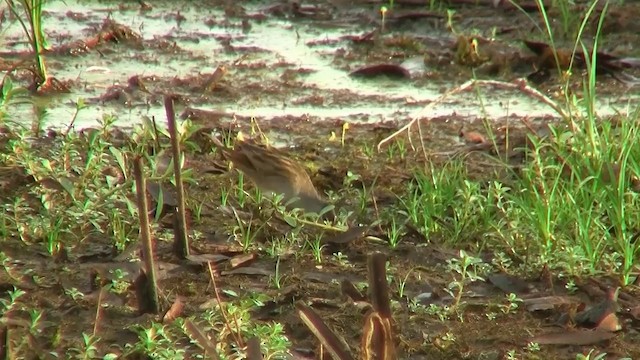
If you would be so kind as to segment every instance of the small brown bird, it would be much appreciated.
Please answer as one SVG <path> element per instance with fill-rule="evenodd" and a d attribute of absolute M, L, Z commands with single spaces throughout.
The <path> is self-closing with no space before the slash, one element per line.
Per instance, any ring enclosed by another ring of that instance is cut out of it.
<path fill-rule="evenodd" d="M 283 202 L 287 203 L 294 198 L 298 198 L 290 204 L 288 208 L 300 208 L 308 212 L 318 213 L 329 204 L 319 195 L 304 167 L 288 157 L 284 152 L 268 145 L 259 144 L 251 140 L 237 140 L 233 149 L 228 149 L 220 147 L 225 158 L 231 161 L 235 167 L 247 176 L 263 191 L 278 194 L 283 194 Z"/>

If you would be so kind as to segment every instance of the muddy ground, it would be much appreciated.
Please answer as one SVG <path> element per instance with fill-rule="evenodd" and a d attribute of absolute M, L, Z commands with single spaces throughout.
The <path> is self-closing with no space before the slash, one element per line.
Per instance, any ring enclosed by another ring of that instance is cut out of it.
<path fill-rule="evenodd" d="M 417 111 L 445 92 L 474 77 L 509 82 L 517 78 L 528 78 L 532 87 L 562 104 L 565 95 L 555 59 L 548 50 L 536 4 L 521 1 L 522 11 L 505 2 L 451 1 L 431 8 L 419 1 L 397 1 L 382 22 L 377 1 L 333 1 L 295 3 L 198 1 L 198 6 L 216 10 L 207 22 L 193 25 L 229 30 L 211 38 L 222 61 L 211 64 L 211 58 L 180 44 L 201 42 L 201 33 L 188 31 L 194 8 L 187 4 L 181 10 L 167 3 L 110 2 L 81 5 L 101 9 L 101 18 L 72 9 L 56 13 L 56 20 L 84 24 L 84 31 L 72 34 L 55 29 L 56 41 L 47 54 L 59 90 L 39 89 L 39 96 L 46 106 L 60 106 L 84 90 L 88 107 L 131 114 L 136 108 L 156 109 L 141 116 L 163 118 L 162 96 L 174 93 L 179 115 L 211 131 L 251 133 L 253 121 L 277 144 L 286 145 L 290 153 L 309 168 L 319 191 L 340 193 L 347 172 L 361 175 L 354 188 L 375 188 L 364 212 L 357 213 L 351 224 L 370 224 L 382 208 L 392 207 L 417 170 L 424 170 L 429 162 L 443 167 L 453 154 L 464 154 L 470 180 L 508 180 L 512 173 L 504 168 L 487 140 L 487 123 L 498 137 L 510 131 L 512 148 L 526 144 L 523 133 L 546 130 L 545 124 L 559 121 L 554 111 L 527 111 L 526 93 L 512 112 L 507 104 L 494 114 L 490 107 L 520 94 L 518 90 L 483 87 L 481 93 L 492 100 L 479 101 L 473 90 L 447 99 L 448 114 L 425 114 L 421 130 L 399 135 L 398 142 L 409 148 L 409 138 L 417 146 L 403 157 L 389 157 L 384 145 L 380 154 L 363 152 L 402 127 Z M 495 250 L 480 247 L 482 234 L 466 234 L 467 245 L 453 248 L 445 237 L 423 238 L 409 227 L 397 249 L 357 236 L 340 245 L 330 241 L 335 233 L 318 232 L 328 240 L 319 265 L 308 250 L 293 247 L 279 260 L 282 288 L 272 286 L 276 260 L 266 254 L 270 236 L 283 236 L 289 229 L 272 219 L 249 252 L 257 257 L 250 265 L 231 271 L 228 261 L 217 265 L 216 287 L 243 295 L 253 292 L 265 293 L 271 301 L 260 311 L 255 311 L 253 321 L 280 321 L 293 344 L 291 352 L 297 356 L 318 357 L 318 343 L 293 310 L 294 300 L 309 303 L 354 352 L 358 352 L 366 308 L 342 292 L 339 281 L 366 282 L 366 258 L 374 250 L 388 254 L 393 279 L 408 279 L 403 297 L 392 287 L 395 341 L 400 359 L 506 359 L 510 350 L 516 350 L 520 359 L 565 359 L 595 349 L 614 358 L 640 356 L 637 313 L 637 291 L 622 289 L 623 330 L 580 343 L 589 336 L 582 333 L 571 339 L 557 340 L 551 334 L 573 332 L 556 320 L 566 309 L 535 311 L 525 306 L 491 320 L 485 315 L 505 305 L 505 292 L 515 292 L 520 298 L 569 297 L 564 280 L 544 269 L 501 282 L 501 278 L 471 284 L 464 298 L 464 311 L 447 319 L 408 310 L 411 301 L 433 292 L 423 304 L 450 305 L 453 299 L 443 291 L 454 276 L 444 265 L 462 248 L 490 262 Z M 136 314 L 134 290 L 105 295 L 94 284 L 96 272 L 107 278 L 110 270 L 127 268 L 130 282 L 137 271 L 136 263 L 119 262 L 108 236 L 92 236 L 68 247 L 68 258 L 51 258 L 38 241 L 26 245 L 13 236 L 3 240 L 2 251 L 14 261 L 0 277 L 2 293 L 17 287 L 27 291 L 26 304 L 44 311 L 46 323 L 24 352 L 29 357 L 80 346 L 82 332 L 100 335 L 99 353 L 121 352 L 125 344 L 138 341 L 129 327 L 160 320 L 157 316 Z M 628 1 L 611 5 L 605 18 L 599 60 L 599 93 L 614 110 L 632 101 L 638 56 L 640 3 Z M 201 149 L 188 153 L 187 167 L 193 168 L 197 182 L 186 187 L 191 204 L 204 204 L 201 221 L 190 220 L 191 228 L 201 234 L 193 243 L 195 253 L 217 252 L 235 256 L 242 250 L 228 237 L 233 228 L 233 215 L 219 206 L 220 187 L 234 185 L 238 174 L 214 175 L 204 172 L 220 159 L 205 137 L 194 137 Z M 258 46 L 239 45 L 241 34 L 259 31 L 272 24 L 315 29 L 315 39 L 303 43 L 309 49 L 318 48 L 331 69 L 353 80 L 352 87 L 337 89 L 305 81 L 318 70 L 296 62 L 265 60 L 255 54 L 275 55 Z M 202 266 L 176 259 L 167 240 L 157 244 L 164 309 L 180 295 L 185 301 L 184 317 L 195 316 L 215 297 L 209 273 Z M 133 70 L 129 77 L 107 87 L 64 75 L 65 64 L 79 64 L 98 55 L 115 65 L 124 60 Z M 0 64 L 19 85 L 37 88 L 27 52 L 16 49 L 3 52 Z M 134 28 L 117 20 L 119 14 L 132 14 L 186 29 L 179 42 L 173 35 L 146 37 L 144 27 Z M 605 299 L 607 290 L 615 285 L 615 279 L 606 278 L 576 279 L 579 291 L 570 297 L 579 303 L 595 304 Z M 154 73 L 150 66 L 173 58 L 208 69 L 186 74 Z M 574 31 L 563 32 L 560 9 L 550 7 L 557 45 L 571 50 Z M 5 175 L 3 199 L 7 203 L 30 189 Z M 578 58 L 567 88 L 581 97 L 583 71 Z M 431 99 L 402 95 L 406 87 L 436 89 Z M 600 4 L 586 27 L 584 42 L 592 47 Z M 548 336 L 561 344 L 542 345 L 539 352 L 524 351 L 528 343 Z M 193 355 L 199 351 L 184 337 L 175 344 Z M 365 235 L 385 239 L 385 230 L 380 225 L 367 230 Z M 67 291 L 74 288 L 86 295 L 80 300 L 72 300 Z M 574 14 L 584 14 L 587 5 L 579 2 L 571 7 Z M 345 123 L 349 123 L 344 146 L 339 142 Z M 246 113 L 237 109 L 244 106 L 265 110 Z M 524 161 L 516 154 L 507 160 L 513 165 Z M 353 207 L 354 199 L 345 199 L 337 205 Z M 569 28 L 575 28 L 576 19 L 569 19 Z M 97 302 L 104 306 L 96 318 Z M 566 56 L 561 52 L 560 65 L 565 65 Z M 333 255 L 343 253 L 346 263 Z M 450 20 L 446 9 L 455 10 Z M 604 115 L 603 122 L 617 118 Z M 457 113 L 457 106 L 470 110 Z"/>

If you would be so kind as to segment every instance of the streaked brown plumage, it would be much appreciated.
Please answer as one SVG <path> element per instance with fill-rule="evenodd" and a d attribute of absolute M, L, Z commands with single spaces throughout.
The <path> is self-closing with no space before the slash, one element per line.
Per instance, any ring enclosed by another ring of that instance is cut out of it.
<path fill-rule="evenodd" d="M 299 198 L 288 206 L 290 208 L 300 208 L 308 212 L 318 213 L 329 204 L 321 197 L 317 191 L 304 167 L 290 158 L 282 151 L 267 145 L 263 145 L 250 140 L 238 140 L 233 149 L 222 149 L 224 156 L 233 163 L 235 167 L 247 176 L 263 191 L 278 194 L 283 194 L 285 203 L 294 198 Z"/>

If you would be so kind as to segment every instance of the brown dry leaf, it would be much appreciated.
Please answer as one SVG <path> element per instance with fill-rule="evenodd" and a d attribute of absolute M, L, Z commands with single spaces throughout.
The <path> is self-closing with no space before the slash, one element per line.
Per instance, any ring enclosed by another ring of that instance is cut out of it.
<path fill-rule="evenodd" d="M 322 239 L 322 243 L 343 244 L 349 243 L 364 237 L 365 233 L 369 230 L 370 226 L 357 226 L 350 228 L 346 231 L 337 235 Z"/>
<path fill-rule="evenodd" d="M 395 64 L 377 64 L 375 65 L 365 66 L 361 68 L 357 69 L 350 73 L 350 76 L 356 76 L 365 77 L 369 78 L 378 76 L 383 75 L 390 77 L 402 78 L 409 79 L 411 76 L 409 71 L 403 67 Z"/>
<path fill-rule="evenodd" d="M 607 296 L 605 299 L 589 308 L 576 314 L 575 320 L 577 325 L 590 328 L 599 327 L 603 320 L 613 314 L 614 315 L 619 310 L 619 306 L 617 303 L 619 288 L 608 289 Z M 609 326 L 617 327 L 616 325 L 609 323 Z M 613 319 L 609 319 L 609 321 L 613 321 Z"/>
<path fill-rule="evenodd" d="M 508 294 L 513 293 L 519 295 L 528 294 L 534 288 L 531 284 L 521 279 L 511 275 L 505 274 L 493 274 L 488 277 L 489 282 L 504 292 Z"/>
<path fill-rule="evenodd" d="M 614 332 L 618 331 L 622 329 L 622 325 L 620 323 L 619 319 L 615 313 L 610 313 L 601 319 L 601 320 L 597 327 L 598 330 Z"/>
<path fill-rule="evenodd" d="M 232 244 L 225 244 L 205 243 L 200 244 L 194 244 L 194 249 L 197 249 L 199 253 L 212 254 L 219 254 L 223 255 L 232 256 L 244 253 L 243 249 L 240 245 Z"/>
<path fill-rule="evenodd" d="M 206 80 L 206 91 L 210 92 L 214 90 L 217 84 L 222 80 L 223 76 L 227 73 L 227 68 L 223 65 L 219 65 L 216 69 Z"/>
<path fill-rule="evenodd" d="M 440 13 L 429 11 L 418 11 L 413 10 L 409 11 L 397 12 L 391 14 L 389 17 L 390 20 L 402 22 L 403 21 L 414 21 L 431 18 L 443 18 L 443 15 Z"/>
<path fill-rule="evenodd" d="M 200 265 L 209 263 L 218 264 L 225 261 L 230 258 L 224 255 L 214 254 L 194 254 L 186 256 L 186 261 Z"/>
<path fill-rule="evenodd" d="M 467 143 L 478 144 L 483 143 L 487 143 L 486 137 L 483 135 L 477 132 L 473 131 L 467 131 L 461 130 L 460 135 L 464 140 Z"/>
<path fill-rule="evenodd" d="M 248 253 L 250 254 L 243 254 L 235 256 L 230 259 L 230 265 L 232 269 L 247 265 L 257 259 L 257 254 L 253 253 Z"/>
<path fill-rule="evenodd" d="M 190 320 L 186 319 L 184 325 L 184 330 L 198 345 L 204 349 L 206 353 L 205 358 L 209 358 L 215 360 L 220 359 L 216 350 L 216 344 L 214 339 L 207 336 L 201 328 Z M 207 354 L 210 357 L 206 357 Z"/>
<path fill-rule="evenodd" d="M 313 309 L 302 302 L 296 302 L 296 311 L 301 320 L 320 342 L 327 351 L 329 352 L 333 359 L 344 360 L 352 360 L 353 358 L 348 349 L 344 341 L 333 331 L 328 327 L 322 319 Z"/>
<path fill-rule="evenodd" d="M 527 310 L 531 312 L 545 310 L 550 310 L 555 308 L 559 306 L 568 305 L 575 303 L 578 303 L 578 301 L 566 296 L 547 296 L 543 297 L 527 299 L 524 299 L 523 302 Z"/>
<path fill-rule="evenodd" d="M 166 324 L 173 321 L 182 315 L 184 308 L 184 298 L 178 295 L 169 309 L 164 315 L 161 321 Z"/>
<path fill-rule="evenodd" d="M 229 271 L 223 271 L 222 270 L 221 275 L 253 275 L 270 276 L 274 274 L 273 270 L 254 267 L 243 267 L 241 268 L 236 269 Z"/>
<path fill-rule="evenodd" d="M 615 333 L 599 330 L 578 330 L 574 331 L 566 331 L 555 333 L 539 335 L 529 341 L 543 345 L 589 345 L 598 343 L 612 338 L 616 336 Z"/>

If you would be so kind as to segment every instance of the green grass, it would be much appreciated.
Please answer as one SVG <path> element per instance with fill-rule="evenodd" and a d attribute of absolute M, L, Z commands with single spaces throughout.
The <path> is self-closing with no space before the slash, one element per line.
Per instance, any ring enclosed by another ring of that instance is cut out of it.
<path fill-rule="evenodd" d="M 444 319 L 456 319 L 464 314 L 465 304 L 461 296 L 469 284 L 482 278 L 490 265 L 481 263 L 473 254 L 484 250 L 496 253 L 494 265 L 511 272 L 530 273 L 546 266 L 566 278 L 603 274 L 615 275 L 623 286 L 634 280 L 631 274 L 637 258 L 635 231 L 640 225 L 639 194 L 633 190 L 631 175 L 640 173 L 637 117 L 622 121 L 617 128 L 593 118 L 573 119 L 584 125 L 573 130 L 558 126 L 550 139 L 531 139 L 534 145 L 521 169 L 506 178 L 474 180 L 466 167 L 464 158 L 455 158 L 441 166 L 430 162 L 425 169 L 416 172 L 404 191 L 398 191 L 396 203 L 380 210 L 379 221 L 391 251 L 402 245 L 422 245 L 425 241 L 467 250 L 448 264 L 447 271 L 454 277 L 446 289 L 456 301 L 451 307 L 422 309 L 415 305 L 410 309 Z M 110 143 L 108 127 L 113 123 L 108 118 L 100 130 L 83 139 L 72 133 L 50 149 L 35 148 L 25 137 L 17 136 L 8 144 L 10 151 L 2 153 L 2 163 L 22 166 L 40 182 L 31 191 L 43 206 L 36 210 L 19 198 L 2 208 L 2 233 L 19 235 L 25 246 L 39 246 L 52 256 L 85 241 L 83 234 L 97 231 L 110 234 L 115 248 L 122 249 L 138 238 L 133 208 L 127 198 L 132 186 L 127 178 L 123 183 L 102 175 L 106 168 L 123 169 L 128 158 L 145 144 L 152 144 L 152 133 L 143 125 L 134 132 L 138 141 L 119 148 Z M 251 215 L 248 220 L 237 214 L 227 229 L 247 251 L 260 251 L 276 260 L 275 275 L 271 277 L 268 288 L 277 289 L 287 286 L 287 276 L 280 267 L 281 256 L 292 251 L 300 258 L 308 257 L 318 264 L 328 261 L 350 267 L 349 260 L 338 253 L 328 260 L 320 242 L 325 233 L 294 213 L 287 212 L 277 199 L 269 201 L 256 192 L 244 189 L 245 183 L 234 183 L 232 188 L 222 189 L 211 197 Z M 174 343 L 185 336 L 178 325 L 148 323 L 134 329 L 140 339 L 123 350 L 127 352 L 140 352 L 162 358 L 178 358 L 185 355 Z M 356 212 L 343 212 L 338 222 L 345 222 L 348 216 L 375 219 L 367 203 L 378 185 L 355 187 L 362 177 L 350 172 L 345 176 L 343 188 L 333 195 L 337 198 L 347 196 Z M 264 324 L 248 321 L 242 337 L 256 335 L 264 340 L 265 351 L 286 351 L 289 345 L 278 324 Z M 77 358 L 90 357 L 102 345 L 99 335 L 85 334 L 68 353 Z M 206 311 L 193 314 L 195 322 L 224 338 L 223 320 Z M 293 227 L 284 236 L 271 232 L 266 225 L 274 220 L 274 215 L 286 218 Z M 32 311 L 37 325 L 40 312 L 16 296 L 3 305 L 5 313 L 19 306 Z M 242 296 L 225 303 L 240 316 L 251 309 Z M 493 315 L 516 311 L 517 299 L 508 299 Z M 395 274 L 391 279 L 402 293 L 408 279 Z M 405 223 L 413 225 L 424 237 L 416 238 L 408 233 Z M 396 148 L 392 162 L 408 155 L 408 150 Z M 126 289 L 123 277 L 109 291 Z M 44 179 L 54 179 L 55 189 L 46 188 Z M 220 350 L 233 355 L 238 349 L 231 347 Z M 4 271 L 13 271 L 8 260 Z M 612 171 L 630 175 L 616 177 Z"/>
<path fill-rule="evenodd" d="M 36 72 L 38 79 L 36 88 L 46 84 L 50 81 L 47 70 L 44 58 L 44 52 L 47 46 L 46 37 L 44 33 L 42 11 L 44 0 L 23 0 L 17 1 L 5 0 L 9 9 L 21 25 L 31 47 L 35 64 Z"/>
<path fill-rule="evenodd" d="M 536 143 L 526 163 L 514 180 L 507 183 L 498 180 L 486 183 L 475 182 L 468 179 L 461 160 L 454 160 L 440 168 L 432 167 L 428 173 L 417 173 L 405 193 L 398 194 L 398 204 L 407 221 L 415 225 L 427 239 L 456 246 L 473 246 L 506 251 L 535 269 L 544 264 L 569 275 L 595 274 L 610 271 L 620 277 L 622 284 L 628 284 L 637 248 L 633 243 L 634 232 L 640 224 L 640 195 L 631 189 L 631 176 L 640 170 L 640 147 L 637 141 L 638 119 L 629 119 L 615 129 L 608 124 L 587 126 L 574 132 L 556 130 L 552 141 L 540 141 Z M 626 175 L 617 177 L 610 172 L 618 172 Z"/>

